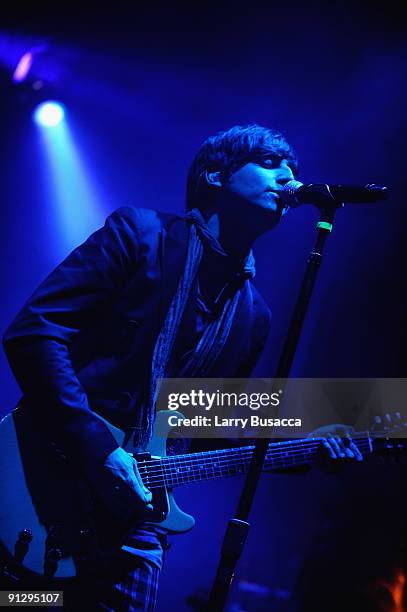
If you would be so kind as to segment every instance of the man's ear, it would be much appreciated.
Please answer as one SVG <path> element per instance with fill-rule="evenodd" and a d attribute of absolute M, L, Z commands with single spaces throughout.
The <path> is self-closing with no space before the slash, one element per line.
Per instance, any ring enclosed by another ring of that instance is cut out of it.
<path fill-rule="evenodd" d="M 205 171 L 204 175 L 205 179 L 208 184 L 208 185 L 216 187 L 222 187 L 221 177 L 221 173 L 222 172 L 218 171 L 213 172 Z"/>

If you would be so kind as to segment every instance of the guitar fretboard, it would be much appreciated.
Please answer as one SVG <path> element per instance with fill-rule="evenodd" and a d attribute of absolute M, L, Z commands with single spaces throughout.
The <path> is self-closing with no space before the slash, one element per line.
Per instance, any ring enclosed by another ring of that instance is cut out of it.
<path fill-rule="evenodd" d="M 234 448 L 178 455 L 159 458 L 153 458 L 139 463 L 139 469 L 143 480 L 148 488 L 152 488 L 165 486 L 169 488 L 188 483 L 241 475 L 247 472 L 255 446 L 243 446 Z M 264 471 L 269 471 L 309 464 L 314 460 L 323 442 L 322 438 L 305 439 L 275 442 L 270 443 L 264 466 Z M 352 438 L 362 455 L 372 452 L 372 442 L 369 436 Z"/>

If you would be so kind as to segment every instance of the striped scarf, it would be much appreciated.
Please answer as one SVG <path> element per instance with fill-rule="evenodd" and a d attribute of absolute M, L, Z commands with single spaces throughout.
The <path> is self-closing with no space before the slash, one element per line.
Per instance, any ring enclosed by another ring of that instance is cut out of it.
<path fill-rule="evenodd" d="M 194 209 L 186 214 L 186 220 L 189 225 L 189 233 L 188 246 L 185 265 L 176 291 L 157 339 L 153 353 L 148 405 L 143 416 L 143 427 L 141 444 L 145 445 L 151 437 L 154 423 L 155 407 L 159 389 L 158 383 L 159 379 L 165 378 L 170 359 L 177 335 L 193 283 L 197 275 L 205 246 L 212 249 L 223 256 L 227 256 L 218 240 L 214 237 L 198 209 Z M 220 314 L 206 325 L 201 337 L 188 361 L 179 373 L 179 377 L 203 377 L 208 375 L 226 343 L 233 321 L 244 283 L 255 275 L 255 265 L 253 253 L 250 251 L 241 271 L 223 293 L 223 306 Z"/>

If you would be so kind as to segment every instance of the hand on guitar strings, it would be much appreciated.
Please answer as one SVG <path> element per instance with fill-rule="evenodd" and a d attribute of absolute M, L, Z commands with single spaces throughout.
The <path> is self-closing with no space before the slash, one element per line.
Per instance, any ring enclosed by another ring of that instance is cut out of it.
<path fill-rule="evenodd" d="M 341 460 L 350 459 L 358 461 L 362 461 L 363 457 L 358 447 L 353 441 L 351 436 L 354 431 L 352 427 L 340 424 L 333 424 L 331 425 L 319 428 L 313 431 L 308 437 L 321 438 L 321 443 L 326 455 L 333 460 Z"/>
<path fill-rule="evenodd" d="M 147 519 L 149 514 L 153 509 L 152 502 L 152 494 L 145 486 L 139 473 L 136 460 L 122 448 L 118 447 L 108 455 L 103 465 L 95 469 L 89 477 L 98 495 L 108 511 L 121 519 L 126 520 L 133 516 Z"/>

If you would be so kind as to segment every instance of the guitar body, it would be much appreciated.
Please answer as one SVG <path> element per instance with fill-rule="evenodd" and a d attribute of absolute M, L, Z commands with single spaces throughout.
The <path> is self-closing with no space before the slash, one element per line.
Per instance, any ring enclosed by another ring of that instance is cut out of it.
<path fill-rule="evenodd" d="M 95 565 L 121 546 L 132 523 L 123 524 L 106 512 L 91 493 L 87 484 L 51 444 L 35 423 L 29 411 L 18 408 L 0 422 L 0 542 L 14 568 L 54 578 L 67 578 L 75 576 L 83 563 Z M 163 532 L 175 534 L 189 531 L 195 524 L 193 517 L 181 511 L 175 502 L 172 492 L 163 486 L 152 489 L 154 513 L 148 518 Z M 150 455 L 159 458 L 166 456 L 166 442 L 169 429 L 167 417 L 169 410 L 157 413 L 154 435 L 147 450 Z M 121 430 L 104 421 L 114 436 L 119 445 L 123 445 L 125 437 Z"/>
<path fill-rule="evenodd" d="M 166 487 L 167 504 L 168 504 L 165 518 L 159 521 L 159 528 L 170 534 L 177 534 L 184 533 L 192 529 L 195 525 L 195 519 L 190 515 L 182 511 L 175 502 L 174 496 L 171 490 Z M 179 418 L 183 418 L 182 413 L 166 410 L 157 412 L 156 417 L 154 431 L 153 435 L 148 445 L 147 450 L 152 457 L 166 457 L 166 447 L 168 432 L 172 429 L 168 424 L 168 415 L 174 415 Z M 156 494 L 155 489 L 152 489 L 153 497 L 153 507 L 154 505 L 154 497 Z"/>

